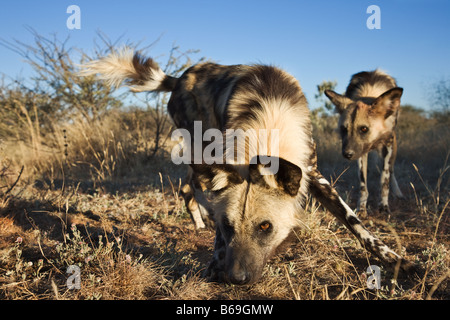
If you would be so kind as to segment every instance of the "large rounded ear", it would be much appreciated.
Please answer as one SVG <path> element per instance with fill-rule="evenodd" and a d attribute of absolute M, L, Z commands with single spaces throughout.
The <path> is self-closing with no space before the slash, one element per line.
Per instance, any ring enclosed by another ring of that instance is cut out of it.
<path fill-rule="evenodd" d="M 256 161 L 252 160 L 249 169 L 250 182 L 262 185 L 269 188 L 277 188 L 282 190 L 291 196 L 296 196 L 300 187 L 300 184 L 302 176 L 302 171 L 300 167 L 282 158 L 267 156 L 256 156 Z"/>
<path fill-rule="evenodd" d="M 371 112 L 383 115 L 385 119 L 397 111 L 400 106 L 400 100 L 403 92 L 403 88 L 396 87 L 387 91 L 381 95 L 372 103 L 371 108 Z"/>
<path fill-rule="evenodd" d="M 219 191 L 225 189 L 234 185 L 243 183 L 243 179 L 237 171 L 231 165 L 223 164 L 214 164 L 210 165 L 202 164 L 190 164 L 194 172 L 194 176 L 197 181 L 200 185 L 203 190 L 207 189 L 213 191 Z"/>
<path fill-rule="evenodd" d="M 337 93 L 331 90 L 325 90 L 325 94 L 331 101 L 335 106 L 336 107 L 336 111 L 340 114 L 345 111 L 345 110 L 352 101 L 351 99 L 343 95 Z"/>

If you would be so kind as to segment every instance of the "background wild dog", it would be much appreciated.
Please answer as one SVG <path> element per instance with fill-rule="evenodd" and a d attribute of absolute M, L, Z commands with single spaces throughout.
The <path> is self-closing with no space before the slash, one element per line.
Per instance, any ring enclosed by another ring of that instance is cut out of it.
<path fill-rule="evenodd" d="M 172 91 L 168 106 L 169 112 L 177 127 L 193 131 L 195 121 L 202 121 L 202 130 L 217 128 L 226 134 L 227 129 L 235 129 L 239 132 L 255 132 L 261 129 L 270 132 L 276 130 L 278 137 L 278 145 L 274 147 L 272 139 L 259 139 L 260 135 L 248 134 L 245 138 L 245 150 L 262 151 L 251 158 L 248 154 L 232 163 L 212 164 L 192 164 L 185 184 L 182 189 L 186 204 L 198 228 L 204 225 L 203 221 L 212 216 L 215 223 L 216 232 L 214 254 L 206 272 L 211 280 L 227 281 L 238 284 L 252 283 L 259 279 L 266 262 L 299 226 L 304 198 L 310 193 L 314 196 L 352 232 L 364 246 L 388 265 L 400 264 L 406 270 L 411 268 L 412 264 L 403 259 L 365 229 L 358 218 L 317 169 L 315 145 L 311 135 L 311 126 L 306 99 L 296 79 L 287 73 L 275 67 L 260 65 L 244 65 L 224 66 L 212 63 L 204 63 L 192 66 L 178 78 L 167 76 L 152 59 L 143 57 L 127 48 L 86 64 L 83 68 L 82 75 L 98 74 L 112 85 L 118 86 L 125 81 L 133 91 Z M 213 192 L 212 209 L 207 211 L 209 205 L 201 194 L 202 188 Z M 277 160 L 277 170 L 271 171 L 267 163 Z M 225 156 L 230 150 L 224 150 Z M 192 141 L 191 145 L 199 142 Z"/>
<path fill-rule="evenodd" d="M 388 202 L 389 192 L 389 184 L 391 183 L 394 195 L 400 198 L 404 197 L 394 176 L 394 166 L 397 150 L 397 143 L 395 131 L 400 107 L 400 99 L 402 95 L 403 89 L 398 87 L 394 78 L 379 70 L 368 72 L 361 72 L 353 75 L 344 96 L 329 90 L 325 91 L 326 96 L 332 101 L 340 115 L 339 122 L 339 129 L 342 140 L 342 155 L 351 161 L 357 159 L 360 181 L 360 192 L 357 209 L 360 214 L 366 215 L 366 207 L 368 195 L 367 178 L 368 153 L 372 150 L 377 150 L 383 161 L 383 169 L 381 175 L 381 198 L 379 206 L 380 211 L 390 213 Z"/>

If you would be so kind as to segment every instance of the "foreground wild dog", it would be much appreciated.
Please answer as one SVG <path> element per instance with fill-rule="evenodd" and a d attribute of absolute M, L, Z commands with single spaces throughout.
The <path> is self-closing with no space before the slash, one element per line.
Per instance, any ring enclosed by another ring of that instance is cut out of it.
<path fill-rule="evenodd" d="M 360 194 L 356 211 L 366 216 L 366 205 L 368 196 L 367 175 L 368 153 L 372 150 L 377 150 L 383 161 L 383 170 L 381 176 L 381 199 L 379 207 L 380 211 L 390 213 L 388 202 L 390 181 L 395 196 L 403 198 L 394 175 L 394 166 L 397 150 L 397 143 L 395 131 L 400 107 L 400 99 L 402 95 L 403 89 L 398 87 L 394 79 L 382 71 L 377 70 L 369 72 L 361 72 L 353 75 L 344 96 L 329 90 L 324 91 L 328 98 L 332 101 L 340 115 L 339 122 L 339 129 L 342 140 L 342 155 L 349 160 L 358 160 L 358 166 L 360 181 Z"/>
<path fill-rule="evenodd" d="M 134 91 L 161 91 L 172 92 L 168 105 L 169 112 L 177 127 L 188 130 L 193 138 L 194 121 L 202 121 L 202 130 L 216 128 L 225 134 L 230 129 L 243 132 L 255 130 L 277 133 L 279 146 L 272 145 L 272 139 L 259 139 L 257 135 L 248 134 L 245 138 L 245 150 L 262 151 L 251 158 L 246 154 L 241 161 L 233 157 L 234 162 L 221 164 L 191 164 L 186 184 L 182 188 L 187 207 L 197 226 L 203 226 L 203 221 L 212 217 L 215 223 L 216 233 L 213 258 L 205 272 L 210 279 L 240 284 L 256 282 L 261 275 L 265 264 L 281 245 L 287 241 L 299 225 L 304 199 L 311 193 L 356 236 L 365 248 L 379 257 L 385 264 L 395 266 L 398 262 L 405 271 L 412 265 L 394 252 L 366 230 L 354 213 L 317 169 L 315 145 L 311 135 L 311 127 L 307 102 L 296 79 L 276 67 L 260 65 L 244 65 L 224 66 L 212 63 L 197 64 L 188 69 L 178 78 L 167 76 L 152 59 L 143 57 L 129 49 L 123 49 L 99 60 L 87 63 L 83 68 L 81 75 L 98 74 L 111 85 L 117 86 L 125 82 Z M 213 195 L 212 208 L 208 210 L 209 206 L 200 189 L 208 189 Z M 277 170 L 272 170 L 267 166 L 270 161 L 278 163 Z M 224 150 L 224 157 L 229 154 L 229 150 Z"/>

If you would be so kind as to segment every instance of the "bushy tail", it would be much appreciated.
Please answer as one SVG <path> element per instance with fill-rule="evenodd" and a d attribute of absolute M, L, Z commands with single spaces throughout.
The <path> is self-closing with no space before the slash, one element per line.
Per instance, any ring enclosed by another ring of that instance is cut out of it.
<path fill-rule="evenodd" d="M 97 74 L 100 79 L 104 80 L 111 86 L 118 87 L 124 83 L 134 92 L 153 91 L 164 91 L 169 92 L 174 90 L 178 78 L 176 78 L 166 75 L 159 66 L 153 59 L 142 57 L 139 53 L 128 47 L 123 48 L 112 52 L 108 55 L 98 60 L 94 60 L 81 65 L 80 76 L 88 76 Z"/>

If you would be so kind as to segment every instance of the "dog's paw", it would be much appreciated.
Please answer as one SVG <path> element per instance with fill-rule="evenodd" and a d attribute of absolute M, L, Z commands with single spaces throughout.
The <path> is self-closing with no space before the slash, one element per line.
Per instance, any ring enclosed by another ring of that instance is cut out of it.
<path fill-rule="evenodd" d="M 423 278 L 425 274 L 425 270 L 422 266 L 418 264 L 403 258 L 401 261 L 400 266 L 400 271 L 401 271 L 409 277 L 413 277 L 416 276 L 416 277 Z"/>

